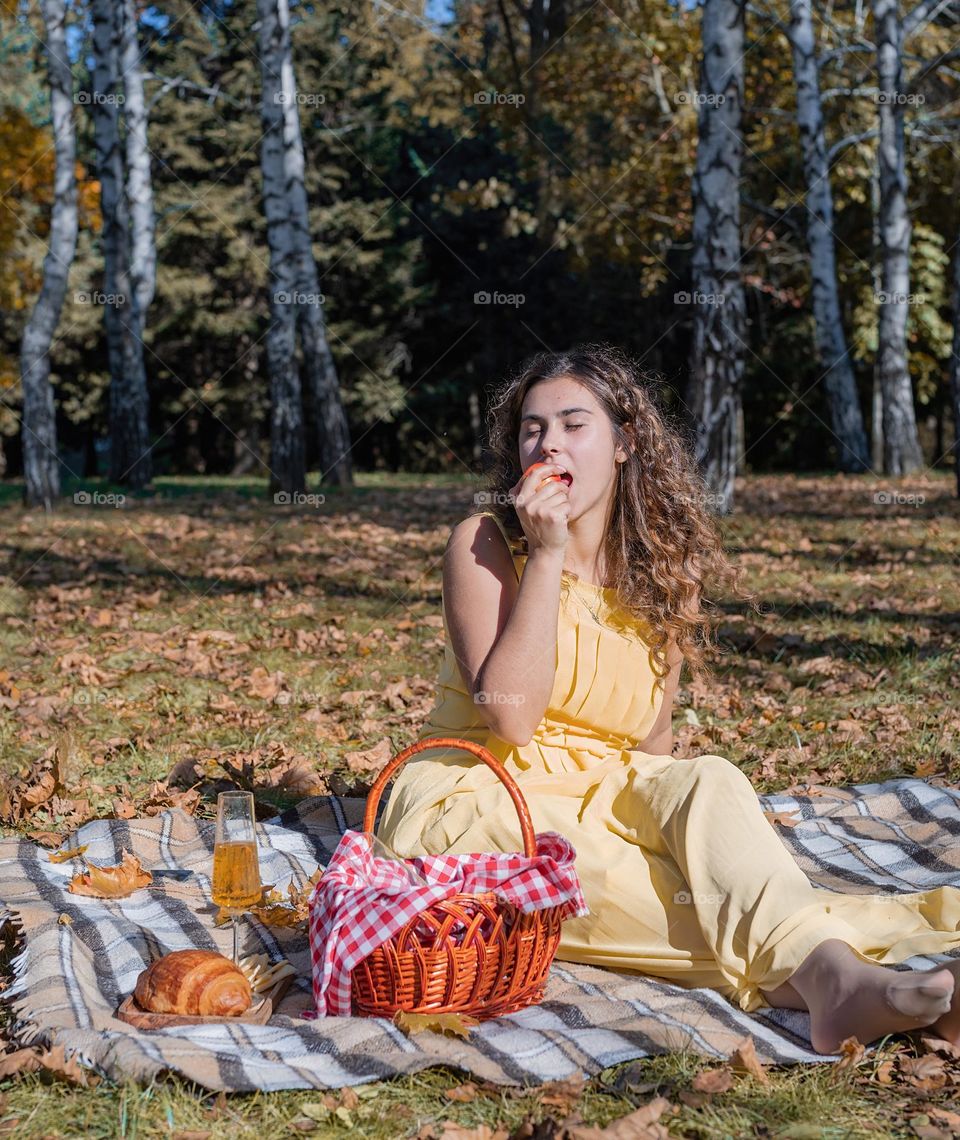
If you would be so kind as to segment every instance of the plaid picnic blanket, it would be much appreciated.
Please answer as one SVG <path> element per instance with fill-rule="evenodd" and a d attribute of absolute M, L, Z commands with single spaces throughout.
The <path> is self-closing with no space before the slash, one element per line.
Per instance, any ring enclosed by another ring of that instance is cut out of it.
<path fill-rule="evenodd" d="M 23 945 L 14 962 L 15 981 L 5 996 L 15 1013 L 14 1034 L 20 1043 L 60 1044 L 81 1062 L 114 1079 L 142 1079 L 172 1070 L 210 1089 L 238 1090 L 342 1087 L 444 1063 L 501 1084 L 532 1084 L 582 1073 L 590 1076 L 611 1064 L 682 1048 L 707 1057 L 727 1057 L 741 1037 L 752 1033 L 759 1058 L 773 1063 L 813 1063 L 826 1059 L 810 1048 L 806 1012 L 765 1008 L 748 1015 L 712 989 L 689 989 L 632 973 L 555 961 L 543 1004 L 475 1026 L 467 1041 L 426 1032 L 408 1038 L 384 1018 L 303 1019 L 298 1014 L 312 1006 L 308 935 L 243 919 L 244 951 L 287 957 L 298 970 L 298 981 L 268 1025 L 217 1024 L 142 1032 L 116 1018 L 115 1011 L 150 958 L 191 945 L 231 953 L 229 928 L 215 929 L 209 889 L 214 827 L 176 810 L 150 819 L 91 821 L 74 835 L 94 863 L 115 863 L 123 850 L 132 850 L 148 868 L 185 868 L 196 873 L 183 880 L 157 876 L 150 888 L 111 903 L 66 892 L 72 866 L 51 864 L 41 848 L 22 839 L 0 839 L 0 921 L 15 923 Z M 778 832 L 810 879 L 826 890 L 847 892 L 914 891 L 960 883 L 960 789 L 908 778 L 802 795 L 760 795 L 763 810 L 798 814 L 803 822 Z M 327 797 L 310 799 L 257 827 L 264 882 L 301 884 L 329 860 L 345 830 L 362 826 L 363 800 Z M 900 966 L 923 968 L 960 953 L 910 958 Z"/>

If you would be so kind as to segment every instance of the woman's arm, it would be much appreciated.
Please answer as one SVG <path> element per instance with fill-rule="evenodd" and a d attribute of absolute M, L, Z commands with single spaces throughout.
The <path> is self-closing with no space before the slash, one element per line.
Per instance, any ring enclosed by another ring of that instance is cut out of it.
<path fill-rule="evenodd" d="M 488 516 L 473 516 L 456 525 L 449 538 L 443 564 L 443 595 L 449 638 L 466 687 L 495 736 L 521 747 L 529 742 L 548 705 L 555 678 L 560 584 L 564 552 L 540 546 L 530 552 L 518 584 L 512 557 L 494 520 Z"/>

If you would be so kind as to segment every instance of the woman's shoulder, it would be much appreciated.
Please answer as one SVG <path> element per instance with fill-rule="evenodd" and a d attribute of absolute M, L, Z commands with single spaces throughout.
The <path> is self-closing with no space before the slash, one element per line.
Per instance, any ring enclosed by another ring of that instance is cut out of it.
<path fill-rule="evenodd" d="M 493 510 L 483 510 L 471 513 L 454 526 L 451 531 L 451 539 L 454 534 L 471 535 L 477 534 L 485 527 L 489 528 L 492 533 L 494 525 L 500 532 L 514 556 L 526 553 L 525 549 L 526 541 L 524 536 L 516 536 L 512 534 L 505 523 Z M 485 524 L 484 519 L 492 520 Z"/>

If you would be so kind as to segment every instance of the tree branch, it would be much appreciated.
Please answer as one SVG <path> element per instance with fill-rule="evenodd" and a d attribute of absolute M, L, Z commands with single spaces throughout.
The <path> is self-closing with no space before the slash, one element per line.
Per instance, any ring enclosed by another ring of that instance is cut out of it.
<path fill-rule="evenodd" d="M 924 27 L 938 16 L 943 11 L 953 6 L 955 0 L 921 0 L 912 11 L 905 16 L 902 23 L 902 43 L 906 42 L 907 38 Z"/>

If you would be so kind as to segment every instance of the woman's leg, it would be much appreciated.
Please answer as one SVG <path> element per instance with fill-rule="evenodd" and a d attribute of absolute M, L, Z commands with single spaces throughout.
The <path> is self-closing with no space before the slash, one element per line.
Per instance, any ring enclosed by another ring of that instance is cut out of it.
<path fill-rule="evenodd" d="M 925 971 L 895 971 L 886 966 L 861 961 L 848 944 L 839 939 L 828 939 L 817 946 L 785 983 L 801 998 L 811 1014 L 811 1042 L 818 1052 L 835 1053 L 846 1036 L 855 1036 L 866 1045 L 887 1033 L 900 1032 L 931 1026 L 938 1018 L 950 1013 L 955 984 L 953 971 L 940 967 Z"/>
<path fill-rule="evenodd" d="M 638 765 L 636 787 L 646 804 L 644 842 L 655 842 L 654 827 L 687 880 L 705 938 L 737 986 L 741 1007 L 750 1010 L 765 1002 L 779 1007 L 808 1009 L 811 1015 L 811 1041 L 819 1052 L 833 1052 L 845 1037 L 855 1035 L 866 1044 L 887 1033 L 929 1026 L 943 1017 L 960 1019 L 960 995 L 955 1014 L 950 1005 L 955 988 L 953 971 L 940 966 L 927 971 L 894 971 L 869 959 L 852 945 L 859 933 L 830 909 L 834 894 L 814 887 L 765 818 L 751 783 L 737 767 L 719 756 L 703 756 L 688 760 L 672 760 L 666 765 Z"/>

